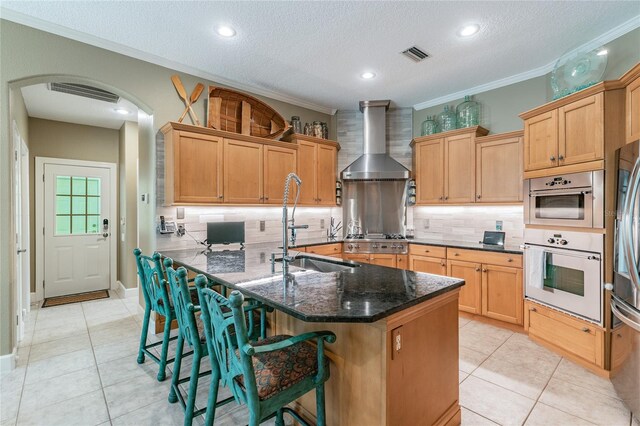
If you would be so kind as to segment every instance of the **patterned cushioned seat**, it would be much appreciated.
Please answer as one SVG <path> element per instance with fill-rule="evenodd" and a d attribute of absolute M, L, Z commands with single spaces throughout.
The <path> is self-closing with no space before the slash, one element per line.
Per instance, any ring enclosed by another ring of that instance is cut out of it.
<path fill-rule="evenodd" d="M 259 399 L 264 400 L 298 383 L 306 378 L 317 374 L 317 351 L 316 347 L 306 342 L 301 342 L 294 345 L 280 350 L 254 355 L 253 360 Z M 258 346 L 275 343 L 292 337 L 288 335 L 277 335 L 255 342 L 253 346 Z M 234 379 L 244 388 L 244 378 L 242 374 Z"/>

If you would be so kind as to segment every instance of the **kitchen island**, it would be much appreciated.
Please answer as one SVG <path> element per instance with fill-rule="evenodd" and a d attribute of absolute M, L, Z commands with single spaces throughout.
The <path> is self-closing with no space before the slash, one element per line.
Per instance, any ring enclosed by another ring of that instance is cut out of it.
<path fill-rule="evenodd" d="M 173 259 L 176 264 L 205 275 L 216 283 L 235 289 L 274 308 L 270 323 L 271 333 L 293 335 L 315 330 L 331 330 L 337 335 L 337 342 L 325 347 L 332 362 L 330 379 L 326 384 L 326 403 L 327 423 L 333 425 L 355 425 L 460 424 L 460 412 L 458 400 L 458 294 L 464 280 L 340 260 L 326 257 L 304 255 L 308 264 L 296 266 L 291 264 L 287 276 L 282 273 L 282 264 L 277 261 L 274 271 L 269 260 L 271 252 L 278 250 L 271 246 L 249 246 L 244 250 L 212 251 L 185 250 L 163 251 L 162 255 Z M 312 392 L 299 399 L 294 408 L 310 419 L 315 418 L 315 400 Z M 324 261 L 314 265 L 309 259 Z"/>

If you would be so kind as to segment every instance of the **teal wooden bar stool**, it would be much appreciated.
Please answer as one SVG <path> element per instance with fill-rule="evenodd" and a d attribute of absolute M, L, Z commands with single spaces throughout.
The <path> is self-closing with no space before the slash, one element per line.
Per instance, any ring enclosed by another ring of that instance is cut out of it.
<path fill-rule="evenodd" d="M 212 377 L 205 420 L 206 426 L 214 423 L 218 386 L 220 381 L 228 386 L 237 402 L 247 404 L 250 418 L 249 425 L 254 426 L 275 416 L 277 426 L 284 426 L 283 413 L 287 412 L 302 424 L 309 426 L 297 413 L 285 406 L 315 388 L 317 409 L 317 425 L 322 426 L 326 425 L 325 410 L 324 383 L 329 379 L 329 363 L 324 354 L 324 344 L 336 342 L 335 333 L 324 331 L 307 333 L 296 336 L 278 335 L 250 344 L 246 326 L 245 312 L 242 308 L 244 299 L 239 291 L 232 291 L 228 299 L 206 287 L 207 279 L 202 275 L 198 275 L 195 280 L 200 300 L 201 312 L 212 369 Z M 315 340 L 316 346 L 309 344 L 308 340 Z M 230 308 L 232 315 L 228 315 L 224 312 Z"/>
<path fill-rule="evenodd" d="M 185 425 L 191 425 L 193 418 L 205 412 L 207 408 L 195 410 L 196 395 L 199 378 L 212 373 L 212 371 L 200 372 L 202 358 L 209 354 L 205 336 L 203 323 L 199 316 L 200 306 L 193 303 L 192 290 L 188 285 L 187 270 L 183 267 L 174 270 L 172 258 L 164 258 L 164 264 L 178 326 L 178 339 L 170 393 L 168 398 L 170 403 L 180 402 L 185 411 Z M 250 338 L 257 339 L 260 334 L 266 331 L 266 326 L 262 322 L 259 327 L 255 319 L 254 311 L 260 309 L 260 317 L 264 318 L 264 306 L 256 301 L 252 301 L 243 308 L 248 312 L 252 312 L 249 316 L 249 328 L 252 332 Z M 189 377 L 180 378 L 181 361 L 188 355 L 193 355 L 191 371 Z M 233 400 L 233 396 L 221 401 L 209 401 L 209 405 L 221 406 Z M 180 390 L 180 385 L 186 382 L 190 383 L 185 397 Z M 192 352 L 184 353 L 184 342 L 191 348 Z M 205 278 L 205 287 L 212 284 Z M 226 315 L 231 316 L 230 310 Z"/>
<path fill-rule="evenodd" d="M 171 304 L 167 289 L 161 264 L 160 255 L 155 252 L 152 257 L 142 255 L 141 249 L 137 248 L 133 250 L 136 260 L 138 273 L 145 302 L 145 308 L 137 361 L 141 365 L 145 360 L 145 356 L 149 356 L 153 360 L 160 365 L 157 377 L 157 381 L 163 381 L 166 377 L 166 365 L 175 359 L 167 359 L 169 342 L 178 338 L 176 337 L 170 338 L 171 323 L 175 316 L 174 310 Z M 162 340 L 147 345 L 147 340 L 150 316 L 152 311 L 164 316 L 166 320 Z M 156 356 L 150 349 L 161 345 L 160 356 Z"/>

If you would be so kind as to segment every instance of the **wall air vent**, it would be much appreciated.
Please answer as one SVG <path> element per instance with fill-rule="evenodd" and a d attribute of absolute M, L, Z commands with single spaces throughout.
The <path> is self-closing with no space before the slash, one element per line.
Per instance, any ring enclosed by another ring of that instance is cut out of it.
<path fill-rule="evenodd" d="M 80 84 L 66 83 L 48 83 L 48 90 L 64 93 L 75 95 L 116 104 L 120 98 L 119 96 L 110 92 L 90 86 Z"/>
<path fill-rule="evenodd" d="M 401 53 L 410 59 L 416 62 L 419 62 L 429 57 L 429 55 L 425 52 L 416 46 L 413 46 L 401 52 Z"/>

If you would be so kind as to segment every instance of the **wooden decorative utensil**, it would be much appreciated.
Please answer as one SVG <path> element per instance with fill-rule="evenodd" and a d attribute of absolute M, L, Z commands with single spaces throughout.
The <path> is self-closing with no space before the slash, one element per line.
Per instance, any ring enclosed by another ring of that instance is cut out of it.
<path fill-rule="evenodd" d="M 189 113 L 193 121 L 197 126 L 201 125 L 197 116 L 191 105 L 195 103 L 198 99 L 200 95 L 204 88 L 204 86 L 202 83 L 198 83 L 194 89 L 190 97 L 187 97 L 186 91 L 178 75 L 174 75 L 170 78 L 180 97 L 187 106 L 177 122 L 182 122 L 187 113 Z"/>

